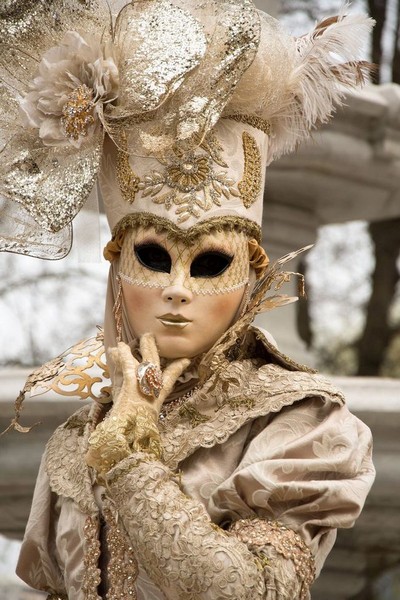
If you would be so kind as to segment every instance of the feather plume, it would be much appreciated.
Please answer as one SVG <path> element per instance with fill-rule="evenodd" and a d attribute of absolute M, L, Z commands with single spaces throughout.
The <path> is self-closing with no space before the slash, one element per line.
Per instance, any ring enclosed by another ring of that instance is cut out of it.
<path fill-rule="evenodd" d="M 265 116 L 271 123 L 274 134 L 271 140 L 269 160 L 276 158 L 282 154 L 290 151 L 303 139 L 309 136 L 313 128 L 328 120 L 336 108 L 341 105 L 346 91 L 362 85 L 367 81 L 372 65 L 365 61 L 359 59 L 365 41 L 375 21 L 362 15 L 347 15 L 343 13 L 320 22 L 311 33 L 296 39 L 296 63 L 287 83 L 287 90 L 280 109 L 273 114 Z"/>
<path fill-rule="evenodd" d="M 345 15 L 345 7 L 340 14 L 322 21 L 308 34 L 295 39 L 287 34 L 279 23 L 267 15 L 261 15 L 262 26 L 259 50 L 253 63 L 244 75 L 226 111 L 256 114 L 270 123 L 271 129 L 268 158 L 269 162 L 294 149 L 299 142 L 309 137 L 315 127 L 327 121 L 334 111 L 342 103 L 345 91 L 364 85 L 373 66 L 360 58 L 374 21 L 363 15 Z"/>

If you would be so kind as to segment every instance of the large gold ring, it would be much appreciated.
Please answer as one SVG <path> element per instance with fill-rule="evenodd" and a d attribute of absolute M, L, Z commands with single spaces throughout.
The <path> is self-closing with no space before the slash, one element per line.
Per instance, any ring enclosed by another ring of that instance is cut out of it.
<path fill-rule="evenodd" d="M 158 397 L 162 388 L 162 373 L 159 367 L 157 367 L 154 363 L 148 362 L 143 362 L 138 365 L 137 370 L 137 378 L 140 390 L 144 395 Z"/>

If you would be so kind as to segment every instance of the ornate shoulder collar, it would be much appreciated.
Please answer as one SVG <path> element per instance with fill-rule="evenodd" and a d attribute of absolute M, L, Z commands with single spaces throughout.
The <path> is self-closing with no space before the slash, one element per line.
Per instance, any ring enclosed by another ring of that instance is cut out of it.
<path fill-rule="evenodd" d="M 323 401 L 344 404 L 344 398 L 327 379 L 313 373 L 290 371 L 276 364 L 262 364 L 258 358 L 231 362 L 228 368 L 216 378 L 212 378 L 183 405 L 171 411 L 160 424 L 164 453 L 164 462 L 172 469 L 176 469 L 181 462 L 201 447 L 211 447 L 224 442 L 243 425 L 259 417 L 278 412 L 285 407 L 309 397 L 321 397 Z M 85 462 L 87 442 L 93 426 L 95 407 L 84 406 L 68 419 L 66 423 L 57 428 L 46 447 L 46 469 L 49 477 L 51 489 L 60 496 L 72 498 L 86 514 L 94 514 L 98 512 L 92 489 L 95 478 Z"/>
<path fill-rule="evenodd" d="M 323 401 L 344 404 L 344 399 L 341 393 L 325 378 L 313 373 L 288 370 L 276 364 L 260 364 L 259 360 L 248 360 L 232 362 L 224 372 L 220 373 L 215 383 L 211 380 L 202 388 L 198 390 L 188 402 L 168 415 L 162 425 L 163 433 L 164 459 L 170 468 L 175 469 L 181 461 L 201 447 L 210 447 L 224 442 L 243 425 L 259 417 L 278 412 L 283 408 L 306 398 L 321 397 Z"/>
<path fill-rule="evenodd" d="M 85 514 L 98 514 L 98 508 L 93 495 L 93 488 L 94 478 L 91 471 L 86 464 L 85 457 L 87 450 L 87 443 L 92 427 L 92 412 L 91 407 L 86 405 L 73 414 L 66 422 L 57 428 L 47 444 L 45 453 L 46 469 L 52 491 L 61 496 L 73 499 Z"/>

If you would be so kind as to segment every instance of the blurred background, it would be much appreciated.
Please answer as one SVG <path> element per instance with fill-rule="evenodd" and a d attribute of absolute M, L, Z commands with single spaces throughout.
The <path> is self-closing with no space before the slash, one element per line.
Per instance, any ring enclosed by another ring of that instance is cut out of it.
<path fill-rule="evenodd" d="M 350 408 L 371 427 L 374 435 L 377 479 L 362 516 L 354 529 L 342 532 L 322 574 L 313 589 L 312 600 L 400 600 L 400 437 L 400 284 L 400 0 L 357 0 L 347 9 L 353 12 L 367 12 L 378 21 L 364 56 L 377 65 L 372 84 L 360 92 L 349 95 L 333 121 L 302 146 L 295 155 L 281 159 L 268 169 L 265 197 L 263 233 L 264 246 L 272 259 L 311 243 L 315 245 L 305 258 L 290 267 L 306 275 L 307 298 L 262 317 L 259 324 L 272 332 L 282 351 L 331 375 L 347 396 Z M 52 263 L 11 255 L 0 256 L 0 431 L 6 428 L 13 413 L 13 403 L 29 372 L 81 339 L 96 334 L 96 326 L 102 324 L 108 265 L 101 258 L 101 247 L 108 239 L 106 220 L 101 218 L 99 243 L 97 216 L 88 214 L 82 227 L 87 243 L 93 230 L 91 262 L 74 250 L 66 260 Z M 39 420 L 43 423 L 25 435 L 13 432 L 0 439 L 0 600 L 20 600 L 41 597 L 21 586 L 13 572 L 28 513 L 40 456 L 51 431 L 81 404 L 76 400 L 43 398 L 27 400 L 23 420 L 30 424 Z M 295 36 L 309 31 L 317 21 L 338 12 L 343 2 L 334 0 L 259 0 L 255 4 L 280 19 Z M 296 294 L 295 283 L 288 292 Z"/>

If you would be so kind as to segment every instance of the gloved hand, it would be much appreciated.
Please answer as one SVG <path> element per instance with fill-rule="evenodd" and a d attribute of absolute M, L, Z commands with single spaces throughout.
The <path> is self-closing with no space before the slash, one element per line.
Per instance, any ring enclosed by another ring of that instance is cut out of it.
<path fill-rule="evenodd" d="M 86 456 L 86 463 L 97 470 L 101 477 L 118 462 L 135 451 L 146 451 L 160 459 L 162 452 L 160 437 L 157 423 L 159 414 L 164 401 L 171 392 L 177 379 L 190 363 L 190 359 L 176 359 L 161 374 L 159 354 L 153 334 L 145 334 L 140 338 L 141 364 L 134 358 L 128 345 L 122 342 L 115 348 L 109 350 L 116 367 L 122 375 L 122 386 L 116 392 L 112 408 L 89 438 L 89 449 Z M 138 366 L 147 372 L 138 379 Z M 146 367 L 146 363 L 150 363 L 150 367 Z M 150 392 L 148 395 L 143 390 Z"/>

